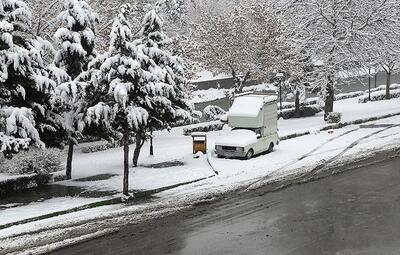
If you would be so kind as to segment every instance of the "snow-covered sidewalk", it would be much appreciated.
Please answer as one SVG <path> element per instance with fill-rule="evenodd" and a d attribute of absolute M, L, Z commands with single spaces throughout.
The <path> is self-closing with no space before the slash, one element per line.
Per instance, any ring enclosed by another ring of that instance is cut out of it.
<path fill-rule="evenodd" d="M 396 149 L 400 148 L 400 116 L 393 117 L 367 123 L 368 125 L 352 125 L 332 131 L 319 132 L 318 130 L 325 126 L 321 116 L 302 119 L 280 121 L 280 134 L 290 134 L 307 130 L 312 131 L 310 135 L 282 141 L 273 153 L 259 156 L 248 161 L 221 159 L 216 158 L 209 154 L 208 159 L 219 175 L 191 184 L 158 193 L 153 200 L 134 205 L 110 205 L 54 217 L 0 230 L 0 246 L 7 252 L 17 251 L 21 247 L 42 247 L 35 251 L 47 251 L 62 245 L 69 244 L 74 240 L 82 240 L 82 236 L 89 238 L 100 229 L 107 231 L 123 225 L 154 217 L 184 208 L 203 199 L 209 199 L 233 190 L 242 190 L 255 188 L 277 180 L 286 180 L 303 175 L 313 175 L 340 164 L 353 163 L 359 160 L 374 156 L 379 151 Z M 156 156 L 151 158 L 147 156 L 148 144 L 144 148 L 140 159 L 141 167 L 131 170 L 131 190 L 145 190 L 181 182 L 185 182 L 215 175 L 205 157 L 194 159 L 191 154 L 192 150 L 192 139 L 182 135 L 182 128 L 175 128 L 171 133 L 157 132 L 154 142 Z M 122 183 L 122 150 L 119 148 L 90 154 L 76 153 L 73 176 L 74 180 L 60 183 L 63 185 L 83 187 L 90 190 L 113 191 L 120 191 Z M 336 111 L 342 112 L 344 121 L 350 121 L 389 114 L 400 113 L 400 99 L 362 104 L 358 104 L 355 98 L 336 102 Z M 9 222 L 21 215 L 15 207 L 1 211 L 0 222 Z M 224 130 L 217 132 L 211 132 L 208 136 L 210 152 L 212 150 L 215 139 L 228 131 Z M 105 180 L 91 181 L 83 178 L 91 177 L 105 173 L 112 176 Z M 65 230 L 73 230 L 69 240 L 65 240 Z M 151 168 L 161 166 L 167 162 L 167 168 Z M 2 219 L 3 215 L 7 215 L 7 220 Z M 22 206 L 20 210 L 28 207 Z"/>

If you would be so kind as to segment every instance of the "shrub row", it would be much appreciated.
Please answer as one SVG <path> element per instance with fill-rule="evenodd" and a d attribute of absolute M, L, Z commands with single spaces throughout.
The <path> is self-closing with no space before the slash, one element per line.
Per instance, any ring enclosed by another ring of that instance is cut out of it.
<path fill-rule="evenodd" d="M 359 103 L 365 103 L 371 101 L 377 101 L 386 100 L 386 91 L 377 91 L 379 92 L 375 92 L 371 93 L 371 98 L 369 101 L 369 95 L 365 95 L 359 98 Z M 396 90 L 391 90 L 390 94 L 390 98 L 400 98 L 400 89 Z"/>
<path fill-rule="evenodd" d="M 359 91 L 347 93 L 342 93 L 335 96 L 335 99 L 336 101 L 341 100 L 363 96 L 368 98 L 369 89 L 364 91 Z M 386 85 L 382 85 L 378 87 L 371 89 L 371 93 L 383 91 L 387 90 L 386 89 Z M 400 84 L 393 84 L 390 86 L 390 90 L 396 90 L 400 89 Z"/>
<path fill-rule="evenodd" d="M 306 101 L 301 104 L 303 105 L 313 105 L 318 104 L 319 98 L 317 97 L 312 97 L 314 98 L 309 98 L 305 100 Z M 282 102 L 282 109 L 288 109 L 295 108 L 295 103 L 293 102 Z M 280 106 L 278 101 L 278 110 Z"/>
<path fill-rule="evenodd" d="M 81 148 L 82 153 L 92 153 L 102 151 L 108 150 L 108 149 L 116 147 L 112 144 L 110 143 L 103 143 L 101 144 L 96 144 L 85 146 Z"/>
<path fill-rule="evenodd" d="M 357 92 L 343 93 L 335 95 L 335 101 L 337 101 L 347 99 L 354 98 L 364 95 L 364 92 L 362 91 L 355 91 Z"/>
<path fill-rule="evenodd" d="M 282 111 L 281 116 L 283 119 L 287 119 L 303 117 L 308 117 L 313 116 L 322 111 L 323 110 L 321 106 L 317 104 L 313 104 L 315 105 L 302 105 L 300 108 L 300 116 L 295 116 L 295 108 L 285 109 Z"/>
<path fill-rule="evenodd" d="M 31 149 L 27 151 L 22 151 L 14 156 L 12 160 L 1 158 L 0 161 L 1 166 L 0 171 L 2 173 L 6 173 L 15 175 L 30 174 L 46 175 L 50 173 L 57 172 L 62 170 L 61 155 L 61 151 L 54 149 Z"/>
<path fill-rule="evenodd" d="M 192 133 L 197 132 L 204 132 L 217 131 L 222 130 L 225 124 L 219 121 L 217 122 L 210 122 L 198 125 L 193 126 L 189 126 L 183 129 L 183 134 L 186 136 L 190 136 Z"/>

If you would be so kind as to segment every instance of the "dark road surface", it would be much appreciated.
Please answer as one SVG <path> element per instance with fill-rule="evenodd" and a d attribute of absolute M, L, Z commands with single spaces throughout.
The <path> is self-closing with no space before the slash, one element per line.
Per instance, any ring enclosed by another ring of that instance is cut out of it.
<path fill-rule="evenodd" d="M 202 205 L 191 211 L 143 225 L 129 226 L 114 234 L 53 253 L 58 254 L 185 254 L 191 255 L 198 254 L 244 254 L 248 255 L 259 254 L 271 254 L 275 255 L 292 254 L 311 255 L 315 254 L 358 255 L 400 255 L 400 159 L 396 159 L 306 184 L 293 186 L 280 191 L 261 195 L 257 192 L 241 195 L 210 205 Z"/>

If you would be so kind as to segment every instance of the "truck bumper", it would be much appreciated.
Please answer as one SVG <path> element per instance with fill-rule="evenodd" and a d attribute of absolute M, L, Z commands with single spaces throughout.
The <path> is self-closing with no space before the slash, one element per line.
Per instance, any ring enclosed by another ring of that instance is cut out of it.
<path fill-rule="evenodd" d="M 216 154 L 219 156 L 230 158 L 244 158 L 246 156 L 246 152 L 236 151 L 219 150 L 215 150 Z"/>

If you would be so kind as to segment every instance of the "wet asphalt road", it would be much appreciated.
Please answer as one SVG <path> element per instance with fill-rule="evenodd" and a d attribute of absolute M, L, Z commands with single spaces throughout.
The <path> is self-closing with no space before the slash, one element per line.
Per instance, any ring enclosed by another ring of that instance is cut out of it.
<path fill-rule="evenodd" d="M 129 226 L 114 234 L 53 253 L 60 254 L 193 254 L 272 254 L 276 255 L 291 254 L 311 255 L 322 254 L 351 255 L 355 254 L 380 255 L 400 255 L 400 159 L 395 159 L 302 185 L 296 185 L 280 191 L 261 195 L 257 192 L 240 195 L 209 205 L 202 205 L 193 210 L 142 225 Z"/>

